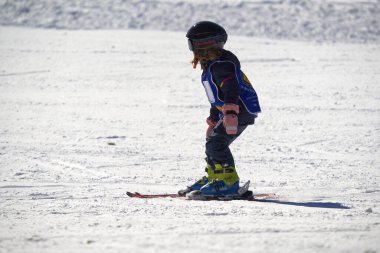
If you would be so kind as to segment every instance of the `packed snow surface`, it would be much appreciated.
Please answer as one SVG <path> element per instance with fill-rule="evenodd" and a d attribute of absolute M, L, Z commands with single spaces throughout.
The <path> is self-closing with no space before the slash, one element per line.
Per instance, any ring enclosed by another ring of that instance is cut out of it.
<path fill-rule="evenodd" d="M 174 0 L 148 0 L 144 1 L 126 0 L 42 0 L 35 1 L 27 0 L 0 0 L 0 24 L 35 27 L 66 29 L 124 29 L 128 28 L 139 29 L 164 30 L 186 31 L 191 25 L 200 20 L 211 20 L 220 23 L 228 30 L 230 34 L 281 39 L 291 39 L 313 41 L 367 42 L 380 42 L 380 0 L 252 0 L 246 1 L 236 0 L 186 1 Z"/>
<path fill-rule="evenodd" d="M 256 252 L 380 252 L 380 43 L 380 0 L 262 0 L 201 1 L 159 0 L 143 1 L 121 0 L 38 0 L 0 0 L 0 141 L 0 252 Z M 188 201 L 181 199 L 132 199 L 125 194 L 127 190 L 145 193 L 174 193 L 204 175 L 204 141 L 209 105 L 200 82 L 200 69 L 193 70 L 190 63 L 191 57 L 184 34 L 193 23 L 200 20 L 213 20 L 223 25 L 230 35 L 226 47 L 240 58 L 243 69 L 259 94 L 262 110 L 255 125 L 250 127 L 231 146 L 242 183 L 250 179 L 254 193 L 274 193 L 279 197 L 262 202 L 230 201 Z"/>
<path fill-rule="evenodd" d="M 255 125 L 248 128 L 232 146 L 241 181 L 251 180 L 254 193 L 276 193 L 279 197 L 266 202 L 233 201 L 229 202 L 207 202 L 176 199 L 133 199 L 126 196 L 126 190 L 147 193 L 173 193 L 204 175 L 204 136 L 209 105 L 200 82 L 200 69 L 193 70 L 190 63 L 191 56 L 182 32 L 116 30 L 77 31 L 0 27 L 0 216 L 0 252 L 380 252 L 380 84 L 380 46 L 375 44 L 320 44 L 230 36 L 227 47 L 239 56 L 244 70 L 251 80 L 260 98 L 262 111 Z"/>

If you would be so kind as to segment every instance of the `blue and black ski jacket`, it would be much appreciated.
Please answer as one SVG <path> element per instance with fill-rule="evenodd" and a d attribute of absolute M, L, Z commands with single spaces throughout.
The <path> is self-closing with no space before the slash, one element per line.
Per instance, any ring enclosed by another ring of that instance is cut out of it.
<path fill-rule="evenodd" d="M 226 50 L 222 50 L 222 54 L 218 59 L 208 62 L 204 68 L 202 75 L 202 83 L 205 89 L 209 101 L 211 105 L 210 114 L 210 119 L 213 121 L 217 121 L 222 117 L 221 108 L 225 103 L 239 104 L 239 114 L 245 115 L 254 119 L 261 110 L 257 94 L 245 74 L 240 70 L 240 63 L 237 57 L 231 52 Z"/>

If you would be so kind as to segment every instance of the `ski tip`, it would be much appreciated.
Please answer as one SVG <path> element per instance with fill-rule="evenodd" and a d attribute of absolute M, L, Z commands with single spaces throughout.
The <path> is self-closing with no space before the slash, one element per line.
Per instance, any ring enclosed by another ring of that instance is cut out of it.
<path fill-rule="evenodd" d="M 137 192 L 133 192 L 135 193 L 127 191 L 126 194 L 130 197 L 138 197 L 140 194 Z"/>

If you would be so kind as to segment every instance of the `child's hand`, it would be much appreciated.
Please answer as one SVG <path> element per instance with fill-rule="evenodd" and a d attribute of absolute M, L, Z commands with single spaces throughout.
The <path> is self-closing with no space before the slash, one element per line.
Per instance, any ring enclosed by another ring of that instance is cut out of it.
<path fill-rule="evenodd" d="M 213 129 L 217 124 L 217 122 L 213 121 L 209 118 L 208 117 L 206 121 L 208 125 L 208 127 L 206 131 L 206 140 L 209 137 Z"/>
<path fill-rule="evenodd" d="M 226 130 L 227 134 L 234 135 L 232 134 L 237 134 L 238 129 L 238 120 L 239 106 L 235 104 L 224 104 L 222 107 L 222 111 L 224 116 L 223 119 L 223 124 Z"/>

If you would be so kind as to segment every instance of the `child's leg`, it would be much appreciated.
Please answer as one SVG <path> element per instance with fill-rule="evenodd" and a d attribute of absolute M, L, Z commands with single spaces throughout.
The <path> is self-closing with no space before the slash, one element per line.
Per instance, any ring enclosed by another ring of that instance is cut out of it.
<path fill-rule="evenodd" d="M 179 194 L 183 196 L 188 193 L 194 190 L 199 190 L 203 187 L 204 191 L 209 192 L 213 192 L 213 184 L 209 184 L 215 179 L 223 181 L 229 186 L 237 186 L 236 191 L 237 192 L 239 182 L 239 178 L 235 169 L 234 158 L 228 146 L 245 130 L 247 126 L 254 123 L 254 117 L 250 115 L 247 116 L 240 113 L 239 120 L 238 131 L 236 135 L 228 135 L 223 125 L 223 121 L 221 119 L 211 133 L 206 142 L 207 168 L 206 166 L 207 177 L 205 177 L 185 189 L 179 191 Z M 209 185 L 209 191 L 202 186 Z M 223 194 L 228 194 L 228 192 L 218 193 Z"/>
<path fill-rule="evenodd" d="M 238 131 L 236 135 L 228 135 L 223 125 L 223 121 L 220 120 L 214 129 L 209 137 L 206 142 L 206 154 L 208 163 L 212 166 L 216 164 L 226 165 L 234 167 L 235 165 L 233 156 L 229 148 L 229 145 L 246 129 L 247 125 L 238 125 Z"/>
<path fill-rule="evenodd" d="M 247 124 L 241 124 L 248 121 L 239 120 L 239 126 L 238 124 L 237 134 L 233 135 L 227 134 L 222 120 L 220 120 L 210 135 L 206 142 L 206 150 L 207 160 L 213 172 L 213 179 L 200 189 L 201 194 L 207 196 L 219 196 L 234 195 L 238 193 L 239 187 L 239 177 L 236 171 L 233 156 L 228 146 L 246 129 L 248 125 L 253 123 L 254 119 Z"/>

